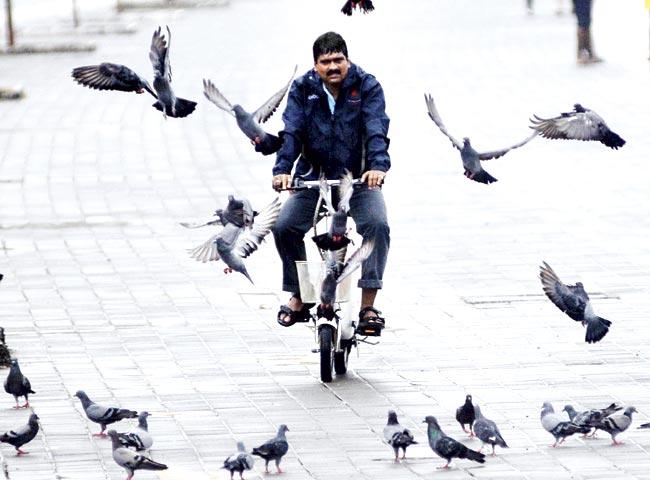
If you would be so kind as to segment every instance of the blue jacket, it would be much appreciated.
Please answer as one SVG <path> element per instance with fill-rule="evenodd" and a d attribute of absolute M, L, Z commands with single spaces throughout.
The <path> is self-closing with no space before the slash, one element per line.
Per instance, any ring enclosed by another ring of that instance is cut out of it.
<path fill-rule="evenodd" d="M 307 180 L 317 179 L 322 170 L 329 179 L 340 178 L 347 168 L 357 178 L 366 170 L 378 170 L 386 172 L 390 167 L 390 158 L 387 151 L 389 143 L 388 137 L 389 119 L 385 112 L 384 92 L 376 78 L 352 63 L 344 80 L 336 103 L 334 115 L 330 112 L 326 93 L 323 88 L 323 82 L 315 71 L 311 70 L 295 80 L 291 87 L 283 117 L 285 127 L 282 133 L 283 143 L 277 155 L 273 175 L 290 174 L 296 158 L 300 157 L 295 172 L 295 176 L 302 176 Z"/>

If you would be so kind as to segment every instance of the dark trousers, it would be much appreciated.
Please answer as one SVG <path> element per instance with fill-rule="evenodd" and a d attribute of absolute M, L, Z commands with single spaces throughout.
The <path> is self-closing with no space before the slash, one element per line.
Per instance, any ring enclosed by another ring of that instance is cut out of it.
<path fill-rule="evenodd" d="M 283 266 L 283 274 L 282 287 L 284 291 L 299 295 L 299 285 L 295 261 L 306 261 L 304 236 L 313 226 L 314 213 L 319 197 L 319 191 L 312 189 L 295 192 L 283 205 L 273 231 L 276 247 L 281 258 Z M 375 244 L 373 252 L 363 263 L 361 277 L 358 283 L 359 288 L 381 289 L 383 284 L 382 279 L 390 243 L 390 231 L 387 221 L 386 207 L 381 189 L 370 189 L 365 186 L 355 189 L 350 201 L 350 214 L 356 225 L 357 232 L 366 240 L 374 239 Z"/>
<path fill-rule="evenodd" d="M 591 23 L 592 0 L 573 0 L 573 4 L 575 12 L 577 18 L 578 26 L 584 28 L 589 28 Z"/>

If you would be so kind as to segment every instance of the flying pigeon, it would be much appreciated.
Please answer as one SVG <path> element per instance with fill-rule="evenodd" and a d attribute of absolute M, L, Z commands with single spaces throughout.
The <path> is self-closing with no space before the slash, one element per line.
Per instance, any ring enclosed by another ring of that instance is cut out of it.
<path fill-rule="evenodd" d="M 91 65 L 74 68 L 72 72 L 72 76 L 77 83 L 92 89 L 103 90 L 115 90 L 127 92 L 134 92 L 140 94 L 146 91 L 157 99 L 157 96 L 147 81 L 141 77 L 135 72 L 126 66 L 112 63 L 105 62 L 98 65 Z"/>
<path fill-rule="evenodd" d="M 440 468 L 445 469 L 449 468 L 452 458 L 464 458 L 481 463 L 485 463 L 485 455 L 468 448 L 463 444 L 444 434 L 439 425 L 435 417 L 431 416 L 427 416 L 423 423 L 428 423 L 427 433 L 429 444 L 433 451 L 439 456 L 447 460 L 447 464 Z"/>
<path fill-rule="evenodd" d="M 599 341 L 607 334 L 612 322 L 597 316 L 594 312 L 588 295 L 582 283 L 578 282 L 574 285 L 565 285 L 549 265 L 545 261 L 541 267 L 539 277 L 542 283 L 544 292 L 551 301 L 562 311 L 572 319 L 581 323 L 586 326 L 585 341 L 589 343 L 595 343 Z"/>
<path fill-rule="evenodd" d="M 372 0 L 347 0 L 341 10 L 341 12 L 348 16 L 351 16 L 354 9 L 359 8 L 364 14 L 374 10 L 374 6 Z"/>
<path fill-rule="evenodd" d="M 149 56 L 154 72 L 154 79 L 153 86 L 157 94 L 157 100 L 152 106 L 163 113 L 164 117 L 182 118 L 191 114 L 194 110 L 196 106 L 196 102 L 176 97 L 171 87 L 171 70 L 169 56 L 169 50 L 171 43 L 171 34 L 168 26 L 167 29 L 167 40 L 161 32 L 161 28 L 159 27 L 153 34 Z"/>
<path fill-rule="evenodd" d="M 190 250 L 190 256 L 198 261 L 207 262 L 222 259 L 227 266 L 224 270 L 224 274 L 234 271 L 241 273 L 253 283 L 246 269 L 243 260 L 256 251 L 277 220 L 280 210 L 280 204 L 277 196 L 270 204 L 261 211 L 251 226 L 244 225 L 240 227 L 233 223 L 228 223 L 216 234 L 211 237 L 204 243 Z"/>
<path fill-rule="evenodd" d="M 637 411 L 635 407 L 631 406 L 625 409 L 623 414 L 610 415 L 604 418 L 594 426 L 597 429 L 603 430 L 611 435 L 613 445 L 620 445 L 625 442 L 616 442 L 616 436 L 626 430 L 631 425 L 632 419 L 632 413 Z"/>
<path fill-rule="evenodd" d="M 339 196 L 338 207 L 335 209 L 330 196 L 330 187 L 323 175 L 320 180 L 320 195 L 326 207 L 327 213 L 330 217 L 330 227 L 328 232 L 314 236 L 312 239 L 316 244 L 319 249 L 333 251 L 338 250 L 348 245 L 351 242 L 347 235 L 347 219 L 350 206 L 350 202 L 353 192 L 353 180 L 352 175 L 349 171 L 342 177 L 338 192 Z"/>
<path fill-rule="evenodd" d="M 252 470 L 254 463 L 254 458 L 247 452 L 242 441 L 237 442 L 237 452 L 226 458 L 222 467 L 230 472 L 231 476 L 231 480 L 233 480 L 234 472 L 239 472 L 241 480 L 243 480 L 243 470 Z"/>
<path fill-rule="evenodd" d="M 278 473 L 282 473 L 280 466 L 280 462 L 282 458 L 288 451 L 288 443 L 286 437 L 285 432 L 289 431 L 288 427 L 283 424 L 279 427 L 277 435 L 260 446 L 253 449 L 251 453 L 265 459 L 265 472 L 269 474 L 268 465 L 271 460 L 275 461 L 276 468 Z"/>
<path fill-rule="evenodd" d="M 567 412 L 571 421 L 578 426 L 587 426 L 591 428 L 595 427 L 596 425 L 606 417 L 623 408 L 612 402 L 608 407 L 601 409 L 594 409 L 578 412 L 574 409 L 572 405 L 565 405 L 563 411 Z M 591 436 L 595 435 L 596 431 L 595 429 Z M 587 434 L 584 435 L 586 438 Z"/>
<path fill-rule="evenodd" d="M 643 424 L 636 428 L 641 429 L 650 429 L 650 423 L 646 423 L 644 424 Z"/>
<path fill-rule="evenodd" d="M 153 444 L 153 438 L 148 431 L 148 426 L 147 419 L 150 415 L 147 411 L 141 411 L 138 416 L 138 426 L 126 433 L 118 433 L 118 438 L 122 446 L 135 448 L 136 451 L 140 451 L 149 450 Z"/>
<path fill-rule="evenodd" d="M 22 451 L 20 447 L 28 443 L 35 438 L 39 430 L 38 417 L 34 412 L 30 416 L 27 424 L 18 429 L 7 432 L 0 436 L 0 442 L 10 444 L 14 446 L 17 452 L 17 455 L 27 454 L 30 452 Z"/>
<path fill-rule="evenodd" d="M 79 398 L 88 419 L 101 425 L 101 431 L 97 434 L 92 435 L 95 436 L 106 437 L 104 432 L 107 425 L 129 418 L 136 418 L 139 414 L 135 411 L 113 407 L 105 407 L 91 401 L 84 391 L 76 391 L 75 397 Z"/>
<path fill-rule="evenodd" d="M 591 427 L 585 426 L 579 426 L 568 420 L 563 416 L 555 413 L 552 405 L 548 402 L 544 402 L 540 416 L 541 423 L 544 429 L 553 435 L 555 439 L 555 443 L 550 447 L 555 447 L 559 444 L 563 443 L 567 437 L 577 433 L 587 434 L 591 431 Z"/>
<path fill-rule="evenodd" d="M 268 99 L 265 103 L 252 113 L 247 112 L 241 105 L 237 104 L 232 105 L 228 100 L 210 80 L 203 79 L 204 93 L 205 97 L 218 107 L 234 116 L 241 131 L 255 144 L 270 143 L 277 144 L 276 152 L 282 144 L 279 138 L 264 131 L 260 124 L 267 121 L 277 109 L 280 104 L 293 80 L 298 65 L 296 65 L 289 81 L 278 91 Z"/>
<path fill-rule="evenodd" d="M 489 184 L 498 180 L 481 167 L 481 161 L 499 158 L 513 149 L 518 148 L 526 144 L 536 136 L 538 132 L 535 132 L 524 140 L 510 147 L 498 150 L 485 152 L 478 152 L 471 146 L 469 138 L 465 137 L 462 143 L 449 134 L 437 110 L 432 96 L 425 93 L 425 99 L 428 109 L 429 116 L 432 120 L 439 128 L 444 135 L 448 137 L 454 147 L 460 151 L 464 169 L 465 176 L 470 179 L 480 183 Z"/>
<path fill-rule="evenodd" d="M 168 467 L 164 464 L 156 462 L 151 459 L 139 454 L 134 451 L 127 448 L 123 447 L 120 441 L 118 433 L 114 430 L 109 430 L 107 435 L 111 438 L 112 444 L 112 455 L 115 462 L 127 471 L 128 475 L 125 480 L 130 480 L 133 478 L 135 470 L 153 470 L 157 471 L 162 470 L 166 470 Z"/>
<path fill-rule="evenodd" d="M 457 408 L 456 413 L 456 419 L 462 427 L 463 431 L 470 434 L 470 438 L 474 436 L 472 429 L 473 422 L 475 421 L 475 409 L 472 403 L 472 396 L 467 394 L 465 401 L 463 405 Z M 469 425 L 469 431 L 465 429 L 465 425 Z"/>
<path fill-rule="evenodd" d="M 217 209 L 214 214 L 215 218 L 207 222 L 199 223 L 181 222 L 180 225 L 191 229 L 199 228 L 211 225 L 219 225 L 224 226 L 229 223 L 234 224 L 239 227 L 247 226 L 250 227 L 254 221 L 254 217 L 258 215 L 258 212 L 254 211 L 250 203 L 247 199 L 235 199 L 233 195 L 229 195 L 227 209 Z"/>
<path fill-rule="evenodd" d="M 617 134 L 611 131 L 603 119 L 593 111 L 584 107 L 576 102 L 573 112 L 562 112 L 560 116 L 546 119 L 534 115 L 534 118 L 529 121 L 533 124 L 529 127 L 545 138 L 554 139 L 570 139 L 586 141 L 592 141 L 596 140 L 613 149 L 617 149 L 623 146 L 626 142 Z"/>
<path fill-rule="evenodd" d="M 0 281 L 2 281 L 4 277 L 4 275 L 2 274 L 0 274 Z"/>
<path fill-rule="evenodd" d="M 4 384 L 4 388 L 6 392 L 14 396 L 16 404 L 14 408 L 16 409 L 21 408 L 29 408 L 29 402 L 28 398 L 29 394 L 33 394 L 37 393 L 32 390 L 30 382 L 22 373 L 17 359 L 11 359 L 10 370 Z M 19 407 L 18 397 L 25 397 L 25 404 Z"/>
<path fill-rule="evenodd" d="M 410 431 L 399 424 L 396 413 L 395 411 L 389 409 L 387 425 L 384 427 L 383 432 L 384 440 L 393 448 L 395 455 L 395 462 L 399 462 L 399 449 L 403 450 L 402 459 L 405 459 L 406 450 L 408 446 L 419 443 L 413 439 L 414 437 Z"/>
<path fill-rule="evenodd" d="M 482 451 L 483 447 L 486 443 L 492 445 L 492 456 L 495 456 L 495 445 L 498 445 L 502 448 L 509 448 L 502 436 L 497 426 L 494 421 L 490 420 L 483 416 L 479 406 L 474 405 L 476 420 L 474 421 L 473 428 L 476 437 L 480 439 L 483 445 L 479 451 Z"/>

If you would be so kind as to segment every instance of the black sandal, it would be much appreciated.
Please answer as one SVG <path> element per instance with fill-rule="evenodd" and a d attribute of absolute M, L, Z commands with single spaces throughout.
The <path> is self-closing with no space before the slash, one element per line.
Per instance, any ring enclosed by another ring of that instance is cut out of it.
<path fill-rule="evenodd" d="M 303 304 L 301 310 L 297 311 L 293 310 L 287 305 L 280 306 L 277 316 L 277 323 L 284 327 L 289 327 L 299 322 L 307 322 L 311 320 L 311 316 L 310 309 L 316 304 Z"/>
<path fill-rule="evenodd" d="M 356 333 L 365 336 L 381 336 L 381 331 L 385 326 L 385 318 L 380 316 L 381 312 L 373 307 L 368 306 L 361 309 L 359 313 L 359 322 L 356 328 Z M 368 312 L 373 312 L 376 316 L 365 317 Z"/>

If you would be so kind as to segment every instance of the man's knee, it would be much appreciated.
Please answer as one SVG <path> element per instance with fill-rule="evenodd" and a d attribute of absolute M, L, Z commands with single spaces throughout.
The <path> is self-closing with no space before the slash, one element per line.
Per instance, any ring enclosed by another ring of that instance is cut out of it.
<path fill-rule="evenodd" d="M 386 219 L 381 217 L 375 217 L 368 219 L 361 226 L 360 224 L 359 232 L 363 237 L 384 238 L 388 238 L 390 234 L 390 228 Z"/>

